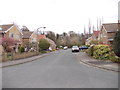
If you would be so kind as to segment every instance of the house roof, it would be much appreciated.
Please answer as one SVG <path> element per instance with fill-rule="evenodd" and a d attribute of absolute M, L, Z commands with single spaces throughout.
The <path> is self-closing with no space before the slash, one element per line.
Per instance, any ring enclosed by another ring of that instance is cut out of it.
<path fill-rule="evenodd" d="M 22 34 L 23 32 L 23 37 L 22 38 L 28 39 L 32 34 L 33 32 L 28 31 L 26 32 L 23 31 Z"/>
<path fill-rule="evenodd" d="M 93 33 L 97 38 L 98 36 L 100 32 L 101 31 L 93 31 Z"/>
<path fill-rule="evenodd" d="M 11 28 L 15 25 L 17 29 L 18 29 L 21 34 L 22 34 L 21 30 L 19 28 L 16 24 L 3 24 L 5 25 L 0 25 L 0 33 L 7 32 L 11 29 L 9 28 Z"/>
<path fill-rule="evenodd" d="M 118 28 L 118 23 L 111 23 L 107 24 L 103 24 L 103 26 L 106 30 L 108 32 L 116 32 Z"/>
<path fill-rule="evenodd" d="M 0 25 L 0 28 L 3 30 L 1 31 L 6 31 L 7 30 L 15 24 L 7 24 L 5 25 Z"/>

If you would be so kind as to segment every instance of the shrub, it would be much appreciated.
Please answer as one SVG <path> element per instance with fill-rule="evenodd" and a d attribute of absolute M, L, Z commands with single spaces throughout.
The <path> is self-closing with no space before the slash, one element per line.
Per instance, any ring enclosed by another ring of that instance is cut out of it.
<path fill-rule="evenodd" d="M 111 49 L 110 54 L 110 60 L 114 62 L 120 63 L 120 57 L 116 56 L 116 55 L 113 50 L 114 49 Z"/>
<path fill-rule="evenodd" d="M 9 37 L 5 37 L 1 39 L 3 40 L 0 42 L 0 45 L 1 43 L 3 47 L 6 52 L 10 52 L 14 49 L 12 48 L 11 47 L 11 46 L 15 46 L 19 41 L 13 39 Z"/>
<path fill-rule="evenodd" d="M 115 35 L 113 43 L 113 49 L 116 55 L 120 57 L 120 29 Z"/>
<path fill-rule="evenodd" d="M 43 51 L 44 50 L 46 50 L 50 47 L 50 43 L 45 39 L 40 39 L 39 42 L 39 49 Z"/>
<path fill-rule="evenodd" d="M 93 49 L 94 49 L 93 56 L 94 58 L 99 59 L 109 59 L 110 57 L 110 49 L 108 45 L 95 45 Z"/>
<path fill-rule="evenodd" d="M 93 56 L 94 48 L 94 46 L 90 46 L 88 50 L 88 54 L 91 56 Z"/>
<path fill-rule="evenodd" d="M 20 53 L 26 52 L 25 51 L 24 47 L 20 47 L 19 49 Z"/>

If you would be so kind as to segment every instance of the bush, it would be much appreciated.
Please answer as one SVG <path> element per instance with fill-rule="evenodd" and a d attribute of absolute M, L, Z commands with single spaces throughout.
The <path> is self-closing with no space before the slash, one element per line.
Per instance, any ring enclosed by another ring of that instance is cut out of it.
<path fill-rule="evenodd" d="M 116 55 L 120 57 L 120 29 L 115 35 L 113 43 L 113 49 Z"/>
<path fill-rule="evenodd" d="M 91 56 L 93 56 L 94 48 L 94 46 L 90 46 L 88 50 L 88 54 Z"/>
<path fill-rule="evenodd" d="M 108 45 L 95 45 L 94 48 L 93 57 L 97 59 L 109 59 L 110 57 L 110 49 Z"/>
<path fill-rule="evenodd" d="M 114 49 L 111 49 L 110 54 L 110 60 L 114 62 L 120 63 L 120 57 L 116 56 L 116 55 L 113 50 Z"/>
<path fill-rule="evenodd" d="M 50 43 L 45 39 L 40 39 L 39 42 L 39 50 L 43 50 L 42 51 L 49 49 L 50 45 Z"/>
<path fill-rule="evenodd" d="M 24 47 L 20 47 L 19 49 L 20 53 L 21 53 L 25 52 L 25 48 Z"/>
<path fill-rule="evenodd" d="M 116 56 L 116 54 L 114 52 L 112 47 L 107 45 L 94 45 L 96 46 L 92 46 L 88 49 L 88 53 L 91 57 L 92 56 L 96 59 L 107 59 L 108 61 L 108 59 L 114 62 L 120 63 L 120 57 Z"/>
<path fill-rule="evenodd" d="M 120 63 L 120 58 L 116 56 L 110 56 L 110 60 L 114 62 Z"/>

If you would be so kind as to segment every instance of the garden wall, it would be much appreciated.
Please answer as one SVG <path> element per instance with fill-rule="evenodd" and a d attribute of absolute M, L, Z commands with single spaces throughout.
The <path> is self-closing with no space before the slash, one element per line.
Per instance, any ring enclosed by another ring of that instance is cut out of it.
<path fill-rule="evenodd" d="M 39 54 L 35 53 L 37 52 L 25 52 L 23 53 L 3 53 L 2 56 L 2 60 L 3 62 L 13 60 L 21 59 L 34 56 Z"/>

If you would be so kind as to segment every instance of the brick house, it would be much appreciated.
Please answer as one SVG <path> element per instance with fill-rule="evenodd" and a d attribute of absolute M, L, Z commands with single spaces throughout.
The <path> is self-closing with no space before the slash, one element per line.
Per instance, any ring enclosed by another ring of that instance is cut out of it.
<path fill-rule="evenodd" d="M 32 47 L 34 47 L 34 50 L 36 48 L 37 38 L 38 40 L 37 35 L 35 32 L 31 31 L 25 26 L 21 29 L 21 30 L 23 34 L 22 39 L 22 45 L 23 47 L 27 47 L 29 49 Z"/>
<path fill-rule="evenodd" d="M 98 38 L 100 31 L 93 31 L 92 38 L 94 41 L 97 40 L 98 40 Z"/>
<path fill-rule="evenodd" d="M 22 39 L 22 46 L 24 47 L 30 43 L 29 40 L 29 39 L 33 32 L 27 31 L 22 31 L 23 34 Z"/>
<path fill-rule="evenodd" d="M 1 39 L 3 37 L 9 37 L 14 39 L 20 41 L 19 43 L 21 43 L 22 39 L 22 35 L 23 35 L 21 31 L 17 25 L 15 24 L 8 24 L 4 25 L 0 25 L 0 35 Z"/>
<path fill-rule="evenodd" d="M 87 41 L 85 43 L 86 45 L 97 44 L 98 40 L 97 42 L 99 34 L 100 31 L 97 31 L 93 30 L 93 32 L 92 36 L 85 40 Z"/>
<path fill-rule="evenodd" d="M 116 32 L 118 29 L 118 23 L 111 23 L 107 24 L 103 24 L 100 31 L 98 38 L 99 43 L 102 44 L 112 44 L 113 42 L 114 37 Z"/>
<path fill-rule="evenodd" d="M 16 46 L 12 46 L 16 48 L 15 51 L 18 52 L 18 48 L 17 47 L 22 44 L 22 35 L 23 35 L 19 27 L 15 24 L 3 24 L 5 25 L 0 25 L 0 39 L 4 38 L 5 37 L 9 37 L 13 39 L 18 41 L 17 45 Z"/>
<path fill-rule="evenodd" d="M 85 40 L 85 45 L 91 45 L 92 37 L 89 37 L 89 38 Z"/>
<path fill-rule="evenodd" d="M 38 41 L 38 37 L 36 33 L 34 32 L 33 31 L 29 39 L 30 44 L 31 43 L 36 43 Z"/>

